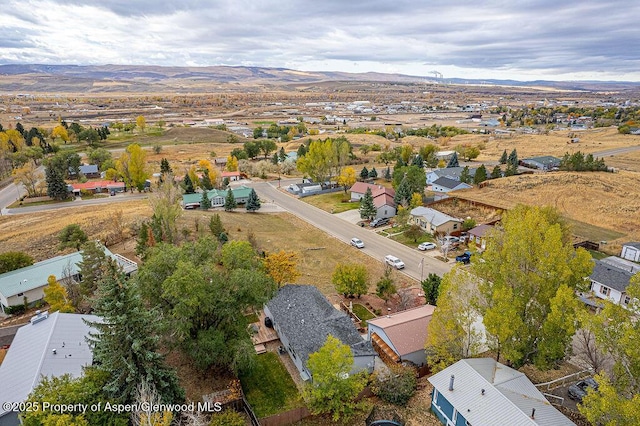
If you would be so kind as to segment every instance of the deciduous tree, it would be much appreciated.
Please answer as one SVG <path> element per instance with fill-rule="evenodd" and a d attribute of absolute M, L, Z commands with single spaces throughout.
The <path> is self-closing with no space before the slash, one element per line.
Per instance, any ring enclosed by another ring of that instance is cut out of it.
<path fill-rule="evenodd" d="M 33 258 L 27 254 L 22 252 L 14 251 L 9 251 L 11 252 L 0 253 L 0 274 L 18 269 L 29 266 L 33 264 Z"/>
<path fill-rule="evenodd" d="M 145 131 L 146 127 L 146 120 L 144 116 L 141 115 L 136 118 L 136 126 L 143 132 Z"/>
<path fill-rule="evenodd" d="M 300 275 L 300 273 L 297 266 L 299 258 L 297 253 L 281 250 L 278 252 L 270 253 L 264 258 L 262 262 L 267 272 L 277 284 L 278 288 L 287 283 L 294 283 Z"/>
<path fill-rule="evenodd" d="M 28 197 L 34 197 L 42 195 L 42 189 L 39 184 L 44 177 L 43 173 L 37 170 L 36 166 L 31 161 L 22 166 L 13 170 L 14 182 L 17 184 L 21 184 L 26 188 Z"/>
<path fill-rule="evenodd" d="M 181 192 L 176 184 L 169 179 L 167 179 L 161 183 L 156 191 L 149 195 L 149 202 L 153 211 L 153 216 L 158 226 L 159 236 L 156 240 L 172 243 L 176 241 L 177 235 L 177 219 L 182 215 L 182 210 L 179 204 L 182 198 Z"/>
<path fill-rule="evenodd" d="M 51 311 L 58 311 L 68 313 L 74 312 L 74 308 L 68 298 L 66 290 L 63 285 L 59 283 L 54 275 L 50 275 L 47 281 L 48 285 L 43 289 L 45 302 L 49 304 Z"/>
<path fill-rule="evenodd" d="M 337 179 L 338 185 L 342 186 L 346 195 L 348 189 L 356 182 L 356 178 L 355 171 L 352 167 L 345 167 L 340 174 Z"/>
<path fill-rule="evenodd" d="M 368 289 L 368 271 L 364 265 L 354 264 L 341 264 L 343 263 L 337 265 L 332 276 L 332 281 L 338 293 L 342 294 L 346 297 L 351 297 L 356 296 L 359 298 L 362 294 L 366 294 Z"/>
<path fill-rule="evenodd" d="M 132 144 L 126 147 L 125 151 L 116 163 L 116 169 L 124 181 L 127 186 L 133 189 L 134 187 L 141 191 L 143 190 L 146 181 L 150 176 L 147 170 L 146 157 L 146 152 L 137 144 Z"/>

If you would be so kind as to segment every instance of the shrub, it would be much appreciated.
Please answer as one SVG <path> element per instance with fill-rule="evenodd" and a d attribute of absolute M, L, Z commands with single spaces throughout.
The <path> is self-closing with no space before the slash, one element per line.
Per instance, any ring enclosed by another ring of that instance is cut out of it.
<path fill-rule="evenodd" d="M 212 416 L 209 426 L 245 426 L 245 421 L 242 415 L 235 411 L 227 410 L 220 413 L 217 413 Z"/>
<path fill-rule="evenodd" d="M 374 376 L 371 388 L 374 394 L 381 398 L 383 401 L 402 406 L 406 405 L 415 392 L 417 385 L 416 371 L 412 367 L 392 366 L 389 374 L 378 374 Z"/>

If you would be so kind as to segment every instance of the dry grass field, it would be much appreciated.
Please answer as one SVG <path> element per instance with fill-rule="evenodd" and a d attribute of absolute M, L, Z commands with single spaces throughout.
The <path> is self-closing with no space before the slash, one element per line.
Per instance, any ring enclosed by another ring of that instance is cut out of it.
<path fill-rule="evenodd" d="M 610 242 L 606 250 L 616 252 L 620 249 L 620 243 L 631 240 L 640 241 L 640 187 L 640 173 L 623 171 L 619 173 L 560 172 L 517 176 L 489 181 L 486 186 L 457 192 L 461 198 L 472 199 L 505 208 L 509 208 L 519 203 L 534 205 L 550 205 L 556 208 L 566 217 L 575 222 L 574 232 L 579 235 L 597 241 L 605 240 Z"/>

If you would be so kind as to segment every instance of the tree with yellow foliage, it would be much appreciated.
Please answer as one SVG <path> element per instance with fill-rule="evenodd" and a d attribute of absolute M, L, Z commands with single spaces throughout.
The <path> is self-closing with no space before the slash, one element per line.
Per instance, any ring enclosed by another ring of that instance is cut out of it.
<path fill-rule="evenodd" d="M 136 124 L 139 129 L 143 132 L 145 131 L 146 125 L 146 120 L 144 116 L 141 115 L 136 118 Z"/>
<path fill-rule="evenodd" d="M 0 133 L 0 150 L 5 153 L 16 152 L 20 151 L 23 147 L 25 143 L 24 139 L 21 133 L 14 129 L 7 129 Z"/>
<path fill-rule="evenodd" d="M 286 283 L 293 283 L 301 275 L 297 268 L 298 256 L 296 252 L 289 252 L 282 250 L 278 251 L 280 252 L 270 253 L 263 260 L 263 264 L 269 276 L 271 276 L 278 285 L 278 287 Z"/>
<path fill-rule="evenodd" d="M 34 164 L 32 162 L 28 162 L 23 166 L 13 170 L 14 182 L 17 184 L 23 184 L 27 191 L 28 197 L 34 197 L 42 195 L 45 189 L 42 186 L 37 184 L 44 179 L 44 174 L 38 171 Z"/>
<path fill-rule="evenodd" d="M 59 283 L 54 275 L 50 275 L 47 280 L 48 286 L 44 288 L 44 299 L 50 306 L 50 311 L 57 311 L 69 313 L 73 313 L 75 310 L 68 298 L 66 288 Z"/>
<path fill-rule="evenodd" d="M 138 144 L 130 144 L 126 149 L 116 163 L 116 169 L 125 182 L 125 184 L 133 190 L 134 187 L 141 191 L 144 187 L 146 181 L 150 175 L 147 170 L 146 153 Z"/>
<path fill-rule="evenodd" d="M 345 167 L 340 174 L 337 179 L 338 185 L 343 186 L 344 191 L 346 195 L 348 189 L 356 182 L 356 174 L 355 170 L 351 167 Z"/>
<path fill-rule="evenodd" d="M 234 156 L 228 156 L 227 159 L 226 170 L 229 171 L 237 171 L 238 169 L 238 159 Z"/>
<path fill-rule="evenodd" d="M 62 125 L 58 125 L 54 127 L 49 136 L 51 138 L 52 142 L 56 140 L 55 139 L 59 138 L 63 140 L 65 144 L 69 141 L 69 137 L 67 129 L 63 126 Z"/>
<path fill-rule="evenodd" d="M 410 208 L 413 209 L 415 208 L 423 205 L 422 196 L 420 193 L 413 193 L 411 197 L 411 199 L 409 203 L 410 204 Z"/>

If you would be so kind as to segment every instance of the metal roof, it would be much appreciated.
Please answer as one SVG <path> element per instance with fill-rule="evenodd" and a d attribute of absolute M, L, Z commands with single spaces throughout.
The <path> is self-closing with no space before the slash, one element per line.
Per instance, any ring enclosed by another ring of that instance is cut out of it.
<path fill-rule="evenodd" d="M 525 375 L 490 358 L 463 359 L 427 379 L 464 417 L 471 424 L 476 425 L 509 426 L 514 425 L 567 426 L 575 425 L 547 401 L 543 395 L 529 380 Z M 449 391 L 450 377 L 454 376 L 453 390 Z M 535 417 L 531 419 L 531 412 L 535 407 Z"/>
<path fill-rule="evenodd" d="M 494 228 L 494 226 L 485 224 L 481 224 L 469 230 L 467 234 L 472 235 L 482 238 L 486 233 L 488 231 Z"/>
<path fill-rule="evenodd" d="M 458 222 L 462 222 L 462 220 L 450 216 L 446 214 L 431 208 L 423 207 L 418 207 L 411 210 L 410 215 L 415 217 L 416 216 L 424 217 L 426 221 L 430 223 L 435 226 L 439 226 L 446 223 L 450 221 Z"/>
<path fill-rule="evenodd" d="M 0 275 L 0 293 L 6 298 L 34 289 L 48 285 L 47 280 L 50 275 L 54 275 L 58 281 L 69 276 L 77 274 L 79 269 L 77 264 L 82 261 L 82 251 L 66 254 L 68 255 L 59 256 L 36 263 L 30 266 L 11 271 Z M 116 256 L 105 247 L 103 246 L 105 254 L 117 262 L 127 274 L 137 269 L 137 264 L 121 256 Z"/>
<path fill-rule="evenodd" d="M 28 324 L 18 329 L 17 333 L 0 367 L 0 402 L 22 402 L 39 382 L 43 376 L 56 377 L 66 374 L 76 377 L 82 375 L 82 367 L 92 365 L 92 351 L 84 339 L 90 331 L 96 331 L 87 325 L 84 320 L 98 322 L 101 318 L 94 315 L 83 315 L 55 312 L 47 318 L 33 324 Z M 0 417 L 8 413 L 6 409 L 0 408 Z"/>
<path fill-rule="evenodd" d="M 294 351 L 305 365 L 310 354 L 318 351 L 324 344 L 328 336 L 332 335 L 351 348 L 353 356 L 370 356 L 375 355 L 371 343 L 360 336 L 351 319 L 347 314 L 334 308 L 315 286 L 309 285 L 285 285 L 279 289 L 275 297 L 268 302 L 267 306 L 273 317 L 274 322 L 278 325 L 279 331 L 285 335 Z"/>
<path fill-rule="evenodd" d="M 425 305 L 419 307 L 372 319 L 367 321 L 368 324 L 376 326 L 382 329 L 392 343 L 399 356 L 403 356 L 424 349 L 427 336 L 427 328 L 436 307 L 431 305 Z"/>
<path fill-rule="evenodd" d="M 625 246 L 633 247 L 639 249 L 640 249 L 640 242 L 628 242 L 623 244 L 623 248 Z"/>
<path fill-rule="evenodd" d="M 192 204 L 200 204 L 202 197 L 202 192 L 197 192 L 190 194 L 184 194 L 183 197 L 183 202 L 182 200 L 184 206 Z M 236 188 L 231 189 L 235 199 L 248 198 L 252 189 L 243 185 Z M 213 189 L 208 191 L 207 192 L 208 198 L 212 200 L 217 197 L 226 198 L 227 194 L 227 190 L 221 190 Z"/>

